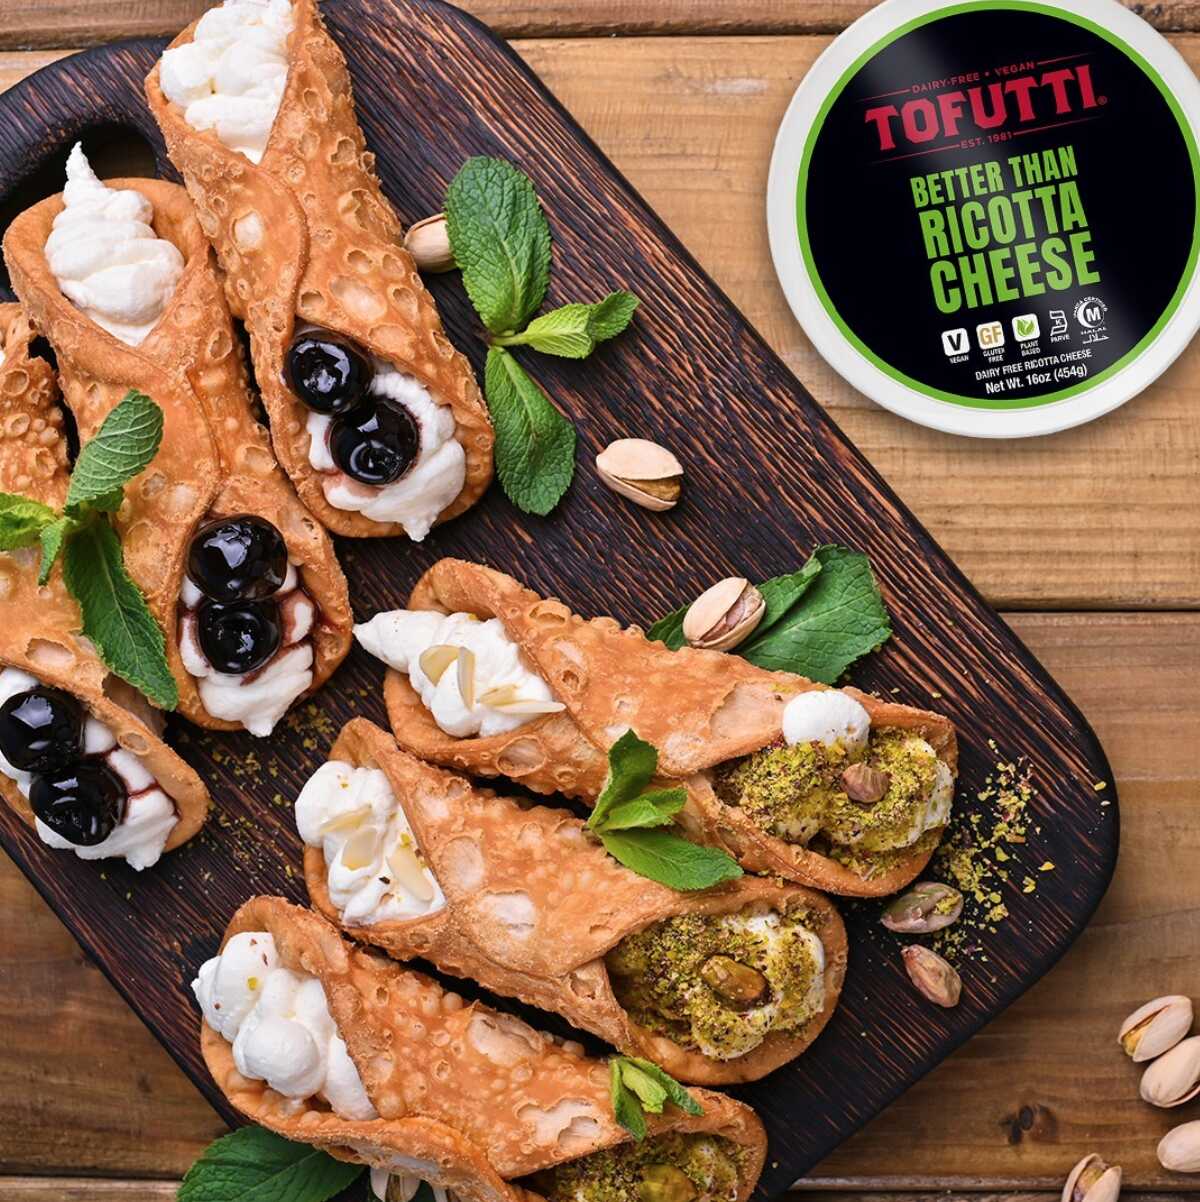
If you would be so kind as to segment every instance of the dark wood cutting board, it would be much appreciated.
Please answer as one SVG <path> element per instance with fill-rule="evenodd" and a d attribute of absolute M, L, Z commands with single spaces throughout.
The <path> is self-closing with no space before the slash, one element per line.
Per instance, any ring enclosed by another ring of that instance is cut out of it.
<path fill-rule="evenodd" d="M 961 824 L 997 759 L 1028 757 L 1038 790 L 1029 843 L 1017 850 L 1002 897 L 1011 915 L 961 964 L 965 999 L 954 1011 L 939 1010 L 916 995 L 900 967 L 899 940 L 877 926 L 878 903 L 843 906 L 851 929 L 851 968 L 839 1013 L 808 1055 L 763 1082 L 734 1091 L 758 1109 L 772 1137 L 761 1194 L 776 1195 L 1016 998 L 1058 959 L 1087 922 L 1111 878 L 1118 846 L 1118 812 L 1107 761 L 1082 715 L 677 241 L 512 51 L 479 23 L 437 0 L 327 0 L 329 29 L 347 53 L 368 142 L 378 155 L 384 187 L 407 223 L 440 209 L 446 183 L 469 154 L 505 155 L 532 175 L 554 229 L 555 257 L 550 303 L 589 298 L 625 286 L 643 299 L 633 329 L 582 364 L 542 356 L 526 362 L 581 433 L 578 477 L 566 501 L 549 520 L 520 515 L 495 488 L 476 509 L 415 546 L 402 540 L 341 543 L 358 618 L 401 604 L 424 567 L 446 554 L 482 560 L 568 601 L 576 610 L 645 624 L 727 574 L 760 579 L 796 568 L 816 545 L 836 540 L 869 552 L 896 624 L 893 641 L 852 673 L 856 685 L 948 713 L 958 725 L 963 753 L 956 821 Z M 120 991 L 222 1114 L 234 1118 L 201 1064 L 190 980 L 239 903 L 257 891 L 304 897 L 290 804 L 346 719 L 361 714 L 383 723 L 382 666 L 357 650 L 316 700 L 269 739 L 208 735 L 175 721 L 171 738 L 210 784 L 217 807 L 204 835 L 141 876 L 109 861 L 95 866 L 45 848 L 7 808 L 0 806 L 0 841 Z M 74 139 L 99 152 L 118 126 L 140 132 L 169 174 L 158 135 L 142 101 L 142 81 L 162 44 L 136 40 L 95 49 L 49 66 L 0 97 L 0 214 L 60 188 L 62 157 Z M 598 482 L 591 460 L 601 445 L 623 434 L 651 437 L 675 449 L 688 469 L 685 501 L 668 515 L 651 515 L 617 498 Z M 481 367 L 480 328 L 454 275 L 431 282 L 452 338 Z M 1021 892 L 1026 875 L 1037 879 L 1036 893 Z"/>

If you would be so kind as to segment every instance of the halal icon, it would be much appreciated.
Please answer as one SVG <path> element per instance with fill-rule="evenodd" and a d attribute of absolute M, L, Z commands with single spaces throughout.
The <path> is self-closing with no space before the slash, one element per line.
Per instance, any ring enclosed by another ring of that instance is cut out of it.
<path fill-rule="evenodd" d="M 1076 320 L 1082 329 L 1092 331 L 1104 330 L 1106 323 L 1107 305 L 1097 297 L 1092 296 L 1081 299 L 1075 307 L 1074 313 Z"/>

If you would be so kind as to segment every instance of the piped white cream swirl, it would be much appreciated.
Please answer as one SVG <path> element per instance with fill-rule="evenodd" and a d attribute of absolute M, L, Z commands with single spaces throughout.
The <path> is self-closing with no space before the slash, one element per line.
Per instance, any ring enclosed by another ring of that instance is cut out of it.
<path fill-rule="evenodd" d="M 63 294 L 96 323 L 130 346 L 138 346 L 156 325 L 184 272 L 184 259 L 174 244 L 157 236 L 152 227 L 154 212 L 149 200 L 134 189 L 112 189 L 96 177 L 79 143 L 75 145 L 67 161 L 67 182 L 63 193 L 64 207 L 55 219 L 43 252 Z"/>

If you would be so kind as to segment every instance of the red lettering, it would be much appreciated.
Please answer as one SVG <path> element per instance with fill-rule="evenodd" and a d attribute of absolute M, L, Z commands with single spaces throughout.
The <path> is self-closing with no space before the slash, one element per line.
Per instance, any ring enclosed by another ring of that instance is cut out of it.
<path fill-rule="evenodd" d="M 966 100 L 966 95 L 960 91 L 938 95 L 938 105 L 943 129 L 946 135 L 952 137 L 957 135 Z"/>
<path fill-rule="evenodd" d="M 885 151 L 895 149 L 896 143 L 892 132 L 891 121 L 899 115 L 895 105 L 870 108 L 866 113 L 865 118 L 868 123 L 875 122 L 880 142 L 880 150 Z"/>
<path fill-rule="evenodd" d="M 921 143 L 931 140 L 937 136 L 939 132 L 936 108 L 930 100 L 918 99 L 906 103 L 903 107 L 901 116 L 905 134 L 910 142 Z"/>

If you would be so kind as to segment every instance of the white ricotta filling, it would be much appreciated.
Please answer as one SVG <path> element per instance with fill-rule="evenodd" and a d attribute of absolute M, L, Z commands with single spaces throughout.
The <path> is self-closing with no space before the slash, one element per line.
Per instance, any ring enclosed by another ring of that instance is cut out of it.
<path fill-rule="evenodd" d="M 518 646 L 508 637 L 499 619 L 481 621 L 469 613 L 444 615 L 432 612 L 398 610 L 379 614 L 354 628 L 355 637 L 366 650 L 397 671 L 404 672 L 441 730 L 456 737 L 489 736 L 514 730 L 545 713 L 561 711 L 565 706 L 555 700 L 547 682 L 527 667 Z M 435 648 L 460 648 L 469 654 L 466 659 L 445 665 L 431 677 L 425 670 L 436 666 L 428 661 L 422 667 L 423 654 Z M 463 684 L 474 697 L 464 697 Z"/>
<path fill-rule="evenodd" d="M 256 737 L 268 737 L 295 700 L 312 686 L 314 653 L 310 636 L 315 616 L 315 605 L 300 588 L 295 565 L 289 564 L 287 576 L 272 598 L 281 605 L 281 647 L 266 665 L 252 673 L 230 674 L 216 672 L 200 648 L 195 610 L 205 598 L 190 577 L 184 577 L 180 598 L 184 611 L 179 624 L 180 655 L 186 670 L 195 679 L 204 709 L 215 718 L 238 723 Z"/>
<path fill-rule="evenodd" d="M 448 406 L 438 404 L 420 382 L 377 359 L 370 391 L 408 409 L 419 431 L 419 453 L 414 463 L 402 478 L 382 487 L 367 486 L 351 479 L 338 469 L 329 450 L 329 432 L 333 418 L 311 411 L 307 419 L 310 464 L 323 475 L 322 486 L 327 502 L 336 509 L 359 512 L 373 521 L 399 523 L 412 541 L 423 541 L 437 519 L 461 492 L 466 478 L 466 455 L 457 439 L 453 412 Z"/>
<path fill-rule="evenodd" d="M 231 1043 L 236 1067 L 244 1077 L 263 1081 L 277 1093 L 300 1102 L 313 1097 L 322 1097 L 339 1117 L 363 1121 L 378 1117 L 329 1011 L 326 995 L 318 977 L 281 967 L 272 935 L 265 932 L 244 932 L 232 937 L 220 954 L 203 964 L 191 986 L 208 1025 Z"/>
<path fill-rule="evenodd" d="M 153 209 L 149 199 L 133 189 L 112 189 L 96 178 L 79 144 L 74 145 L 67 163 L 67 182 L 63 193 L 64 207 L 55 219 L 44 249 L 47 263 L 63 294 L 90 319 L 129 345 L 138 346 L 156 325 L 181 278 L 185 261 L 174 244 L 157 236 L 152 227 Z"/>
<path fill-rule="evenodd" d="M 783 736 L 787 745 L 814 742 L 830 747 L 843 746 L 848 760 L 858 760 L 866 752 L 870 728 L 870 715 L 861 704 L 845 693 L 833 689 L 807 691 L 791 699 L 784 709 L 782 721 Z"/>
<path fill-rule="evenodd" d="M 166 842 L 177 821 L 176 807 L 136 755 L 119 748 L 111 729 L 90 715 L 85 721 L 83 754 L 101 758 L 120 777 L 128 793 L 123 818 L 103 842 L 90 846 L 75 845 L 56 833 L 35 817 L 37 835 L 46 845 L 59 850 L 73 850 L 80 859 L 124 858 L 129 865 L 139 871 L 155 864 L 161 856 Z M 14 695 L 38 686 L 36 678 L 15 668 L 0 668 L 0 705 Z M 0 753 L 0 772 L 15 782 L 22 795 L 29 799 L 33 774 L 15 768 Z"/>
<path fill-rule="evenodd" d="M 402 807 L 398 803 L 384 772 L 333 760 L 322 765 L 305 785 L 294 806 L 298 831 L 307 845 L 323 850 L 330 900 L 347 924 L 365 925 L 394 920 L 407 920 L 433 913 L 445 907 L 445 897 L 438 882 L 422 856 Z"/>
<path fill-rule="evenodd" d="M 160 83 L 165 97 L 182 108 L 185 121 L 195 130 L 212 130 L 223 144 L 257 164 L 262 158 L 285 89 L 288 70 L 287 42 L 295 23 L 290 0 L 227 0 L 201 16 L 190 42 L 165 51 L 160 62 Z"/>

